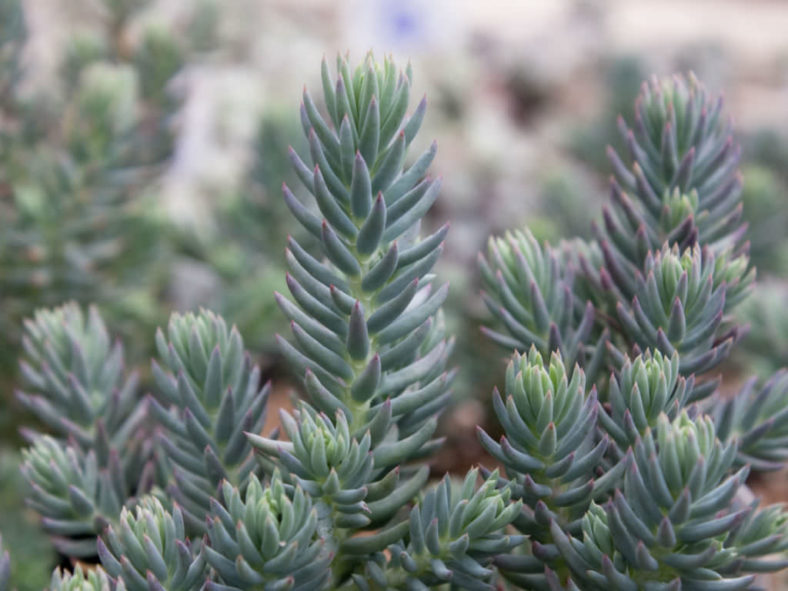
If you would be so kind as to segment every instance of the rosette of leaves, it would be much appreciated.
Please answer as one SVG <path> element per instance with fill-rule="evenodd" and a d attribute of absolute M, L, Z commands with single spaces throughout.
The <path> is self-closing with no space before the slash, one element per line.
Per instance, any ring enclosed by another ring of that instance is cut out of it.
<path fill-rule="evenodd" d="M 261 452 L 261 460 L 269 473 L 279 465 L 291 481 L 300 486 L 316 503 L 322 514 L 325 504 L 333 514 L 331 520 L 336 528 L 353 530 L 373 524 L 385 523 L 409 499 L 414 497 L 425 483 L 429 474 L 427 466 L 416 470 L 407 481 L 401 481 L 399 464 L 407 457 L 411 446 L 418 444 L 418 439 L 393 446 L 378 445 L 373 451 L 372 446 L 380 443 L 381 433 L 368 430 L 359 441 L 352 437 L 346 414 L 338 410 L 333 421 L 325 414 L 318 414 L 306 404 L 301 404 L 295 416 L 281 413 L 283 427 L 289 441 L 281 441 L 248 434 L 251 445 Z M 334 532 L 337 537 L 347 536 L 346 532 Z"/>
<path fill-rule="evenodd" d="M 140 454 L 138 433 L 146 417 L 147 409 L 139 397 L 137 372 L 126 373 L 123 348 L 120 341 L 113 341 L 97 308 L 92 306 L 85 312 L 73 301 L 58 308 L 37 310 L 31 319 L 26 320 L 23 341 L 24 355 L 20 363 L 21 372 L 27 391 L 16 392 L 17 400 L 61 440 L 73 441 L 84 451 L 110 446 L 123 455 L 127 478 L 139 473 L 143 459 Z M 29 440 L 34 440 L 38 433 L 30 428 L 24 432 Z"/>
<path fill-rule="evenodd" d="M 116 520 L 124 504 L 133 492 L 125 479 L 118 455 L 113 451 L 108 453 L 105 464 L 99 463 L 96 450 L 85 452 L 75 445 L 65 445 L 60 441 L 47 436 L 37 437 L 33 447 L 23 451 L 23 463 L 20 469 L 30 488 L 27 504 L 42 516 L 41 523 L 58 552 L 71 557 L 88 558 L 96 556 L 96 536 L 110 523 Z"/>
<path fill-rule="evenodd" d="M 734 343 L 740 336 L 736 327 L 729 327 L 725 315 L 747 292 L 755 273 L 747 271 L 746 261 L 739 258 L 729 261 L 723 254 L 716 259 L 708 249 L 697 246 L 680 253 L 676 245 L 671 250 L 666 245 L 660 252 L 648 254 L 642 271 L 637 271 L 631 279 L 633 297 L 629 306 L 622 301 L 617 302 L 616 309 L 622 332 L 637 351 L 652 349 L 671 356 L 677 351 L 680 355 L 680 371 L 682 375 L 701 374 L 710 371 L 728 356 Z M 696 400 L 709 395 L 716 385 L 715 380 L 695 386 L 690 400 Z"/>
<path fill-rule="evenodd" d="M 604 253 L 606 268 L 616 280 L 641 268 L 647 251 L 659 249 L 665 243 L 684 249 L 698 242 L 718 253 L 734 247 L 743 235 L 746 226 L 741 223 L 741 177 L 738 166 L 741 149 L 733 140 L 731 124 L 722 114 L 722 99 L 713 99 L 692 74 L 659 80 L 655 77 L 644 85 L 636 102 L 633 128 L 629 128 L 620 116 L 618 123 L 627 151 L 626 162 L 609 146 L 608 153 L 616 177 L 612 182 L 612 201 L 603 211 L 603 225 L 595 229 Z"/>
<path fill-rule="evenodd" d="M 734 398 L 713 400 L 709 410 L 715 421 L 718 436 L 724 440 L 734 439 L 738 441 L 737 465 L 750 465 L 754 470 L 765 471 L 780 470 L 788 459 L 788 370 L 780 370 L 758 389 L 756 377 L 749 380 Z"/>
<path fill-rule="evenodd" d="M 207 565 L 197 545 L 193 547 L 186 536 L 183 516 L 179 507 L 175 504 L 170 514 L 155 497 L 148 496 L 142 498 L 133 510 L 125 508 L 120 512 L 119 521 L 109 526 L 98 541 L 98 555 L 105 570 L 119 581 L 130 591 L 198 591 L 203 588 L 208 576 Z"/>
<path fill-rule="evenodd" d="M 498 324 L 507 334 L 486 327 L 482 329 L 485 334 L 504 347 L 525 353 L 534 345 L 543 356 L 558 350 L 570 369 L 576 362 L 584 367 L 591 382 L 604 360 L 606 332 L 600 332 L 595 326 L 595 310 L 590 300 L 583 304 L 576 294 L 574 267 L 569 259 L 547 245 L 541 247 L 529 230 L 509 232 L 503 238 L 489 238 L 487 258 L 479 253 L 479 265 L 486 288 L 482 298 Z"/>
<path fill-rule="evenodd" d="M 599 421 L 605 432 L 610 435 L 623 452 L 645 433 L 646 429 L 655 428 L 659 418 L 663 413 L 673 420 L 687 404 L 694 385 L 694 377 L 686 379 L 679 374 L 679 355 L 675 352 L 669 357 L 657 351 L 653 352 L 649 349 L 646 353 L 638 356 L 633 360 L 626 358 L 623 365 L 613 376 L 609 383 L 608 394 L 608 412 L 599 412 Z"/>
<path fill-rule="evenodd" d="M 279 441 L 248 434 L 251 444 L 265 456 L 261 459 L 273 468 L 280 463 L 288 474 L 290 479 L 296 483 L 313 499 L 325 499 L 331 508 L 341 514 L 334 519 L 337 526 L 363 527 L 370 523 L 369 510 L 363 500 L 367 495 L 366 485 L 373 469 L 373 459 L 370 453 L 371 439 L 369 432 L 359 441 L 351 437 L 348 423 L 344 413 L 338 412 L 334 421 L 302 404 L 294 416 L 283 412 L 281 416 L 284 430 L 288 441 Z"/>
<path fill-rule="evenodd" d="M 453 586 L 472 591 L 492 591 L 495 571 L 491 568 L 493 555 L 508 552 L 524 541 L 524 536 L 506 534 L 504 530 L 520 511 L 521 501 L 510 502 L 510 488 L 497 489 L 498 474 L 494 471 L 477 489 L 478 470 L 470 470 L 460 486 L 455 485 L 448 476 L 426 494 L 411 511 L 408 525 L 409 543 L 401 542 L 391 545 L 388 550 L 392 558 L 388 571 L 384 571 L 375 563 L 368 565 L 366 577 L 356 575 L 352 578 L 361 591 L 384 588 L 430 589 L 449 582 Z"/>
<path fill-rule="evenodd" d="M 244 485 L 249 475 L 260 470 L 254 459 L 245 432 L 257 433 L 262 429 L 271 384 L 261 385 L 260 368 L 253 366 L 250 355 L 245 352 L 242 338 L 236 328 L 229 329 L 223 319 L 207 310 L 196 314 L 172 314 L 165 334 L 160 328 L 156 336 L 156 346 L 164 369 L 154 360 L 152 367 L 161 402 L 151 398 L 151 407 L 164 429 L 158 440 L 173 471 L 174 483 L 169 491 L 180 505 L 189 530 L 202 534 L 206 517 L 210 509 L 210 498 L 218 493 L 220 483 L 225 479 L 234 485 Z"/>
<path fill-rule="evenodd" d="M 126 588 L 122 581 L 114 582 L 106 573 L 102 568 L 98 567 L 94 569 L 84 571 L 79 563 L 72 573 L 58 568 L 53 572 L 48 591 L 125 591 Z"/>
<path fill-rule="evenodd" d="M 709 589 L 747 589 L 753 580 L 753 575 L 726 575 L 727 570 L 737 559 L 735 550 L 724 547 L 723 542 L 745 518 L 748 510 L 738 510 L 733 502 L 735 494 L 746 478 L 748 467 L 730 474 L 736 454 L 736 445 L 721 443 L 716 436 L 713 421 L 707 416 L 691 416 L 685 411 L 671 422 L 663 413 L 654 430 L 649 429 L 634 445 L 633 458 L 620 487 L 602 509 L 592 510 L 583 522 L 583 539 L 569 537 L 554 523 L 550 526 L 559 549 L 579 587 L 585 589 Z"/>
<path fill-rule="evenodd" d="M 595 496 L 601 495 L 615 485 L 625 467 L 624 461 L 597 479 L 597 470 L 610 443 L 606 435 L 599 442 L 595 439 L 599 407 L 595 390 L 586 391 L 585 375 L 579 366 L 569 375 L 559 354 L 554 352 L 547 365 L 533 346 L 526 357 L 515 353 L 506 370 L 505 398 L 495 391 L 493 395 L 493 407 L 505 434 L 496 442 L 483 429 L 478 429 L 481 444 L 492 456 L 506 467 L 506 480 L 511 488 L 513 499 L 523 500 L 523 509 L 513 522 L 517 529 L 530 536 L 532 547 L 531 555 L 515 555 L 498 557 L 497 563 L 511 582 L 527 585 L 544 585 L 545 564 L 554 565 L 558 557 L 548 525 L 554 522 L 558 527 L 575 532 L 579 530 L 579 522 Z"/>
<path fill-rule="evenodd" d="M 594 441 L 598 410 L 596 390 L 587 391 L 584 372 L 578 367 L 569 375 L 559 353 L 554 353 L 546 365 L 537 349 L 532 347 L 527 356 L 516 353 L 507 365 L 504 396 L 495 390 L 493 394 L 493 407 L 505 433 L 497 443 L 482 428 L 477 429 L 484 448 L 506 467 L 515 499 L 524 499 L 524 512 L 514 523 L 525 533 L 538 536 L 546 520 L 557 519 L 563 526 L 572 527 L 590 501 L 599 484 L 593 481 L 595 469 L 607 449 L 608 440 Z"/>
<path fill-rule="evenodd" d="M 242 591 L 246 589 L 262 589 L 269 591 L 290 589 L 307 590 L 330 589 L 331 572 L 329 566 L 331 555 L 322 551 L 326 540 L 318 535 L 318 514 L 309 496 L 297 485 L 289 495 L 276 470 L 264 488 L 254 474 L 250 478 L 244 494 L 225 481 L 222 488 L 224 503 L 212 502 L 212 515 L 208 519 L 207 537 L 210 543 L 204 547 L 205 558 L 216 572 L 221 584 L 208 583 L 208 589 L 219 591 Z"/>

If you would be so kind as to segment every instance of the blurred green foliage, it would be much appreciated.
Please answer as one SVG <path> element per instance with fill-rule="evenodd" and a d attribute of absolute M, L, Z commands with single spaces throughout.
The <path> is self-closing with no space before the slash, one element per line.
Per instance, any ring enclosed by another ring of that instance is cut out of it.
<path fill-rule="evenodd" d="M 274 351 L 274 334 L 286 328 L 286 323 L 279 313 L 273 293 L 285 290 L 284 247 L 287 243 L 289 212 L 282 198 L 282 182 L 293 183 L 294 175 L 288 157 L 289 140 L 298 136 L 298 120 L 273 108 L 266 111 L 261 118 L 253 141 L 251 162 L 237 189 L 228 191 L 212 201 L 212 227 L 206 232 L 180 232 L 180 251 L 194 262 L 205 265 L 217 280 L 214 300 L 201 303 L 218 311 L 230 322 L 243 329 L 251 349 L 266 356 L 270 365 Z M 303 237 L 308 249 L 311 239 Z"/>
<path fill-rule="evenodd" d="M 173 149 L 172 117 L 179 104 L 168 90 L 170 82 L 183 66 L 181 43 L 171 34 L 155 27 L 143 30 L 137 43 L 130 43 L 127 29 L 145 2 L 106 1 L 100 18 L 103 28 L 76 34 L 66 41 L 58 70 L 59 80 L 43 89 L 27 90 L 23 78 L 36 76 L 36 72 L 23 71 L 20 64 L 24 33 L 14 36 L 16 54 L 3 64 L 17 79 L 1 102 L 3 143 L 0 209 L 4 230 L 0 236 L 0 330 L 3 340 L 0 363 L 6 376 L 15 357 L 20 321 L 36 308 L 70 300 L 99 302 L 119 328 L 149 331 L 159 320 L 157 298 L 166 277 L 167 246 L 163 239 L 165 222 L 156 197 L 156 183 Z M 25 23 L 22 15 L 15 23 Z"/>
<path fill-rule="evenodd" d="M 0 449 L 0 531 L 5 533 L 4 548 L 9 551 L 14 566 L 10 588 L 20 591 L 36 591 L 45 588 L 48 584 L 52 568 L 57 560 L 48 538 L 38 527 L 36 514 L 25 507 L 20 491 L 24 490 L 24 480 L 20 471 L 21 454 Z"/>
<path fill-rule="evenodd" d="M 746 237 L 750 241 L 752 263 L 757 268 L 759 287 L 738 312 L 739 321 L 749 324 L 750 331 L 738 348 L 735 360 L 740 367 L 748 368 L 761 376 L 768 376 L 779 368 L 788 366 L 788 138 L 774 129 L 759 129 L 744 139 L 744 160 L 753 163 L 743 169 L 743 217 L 749 225 Z"/>
<path fill-rule="evenodd" d="M 739 321 L 750 324 L 750 331 L 739 347 L 740 351 L 737 357 L 738 364 L 760 376 L 768 376 L 781 368 L 788 367 L 788 288 L 784 282 L 772 281 L 760 281 L 758 287 L 742 305 L 738 315 Z"/>
<path fill-rule="evenodd" d="M 53 80 L 34 61 L 26 60 L 28 5 L 18 0 L 0 0 L 0 389 L 0 528 L 7 533 L 6 545 L 17 568 L 11 585 L 21 591 L 44 588 L 57 558 L 21 499 L 24 493 L 18 455 L 5 447 L 14 444 L 19 421 L 17 407 L 11 402 L 23 320 L 36 309 L 69 301 L 97 302 L 116 332 L 138 347 L 132 352 L 137 359 L 153 345 L 150 335 L 171 308 L 165 301 L 172 261 L 172 225 L 161 206 L 160 182 L 174 152 L 176 137 L 175 119 L 182 100 L 173 90 L 173 82 L 196 52 L 210 49 L 216 42 L 215 3 L 201 1 L 182 32 L 158 23 L 150 24 L 142 17 L 149 0 L 105 0 L 72 6 L 86 16 L 61 43 Z"/>
<path fill-rule="evenodd" d="M 744 218 L 749 224 L 747 236 L 751 246 L 751 258 L 760 275 L 788 276 L 788 152 L 784 147 L 769 151 L 754 150 L 754 164 L 745 167 L 743 171 L 743 196 Z M 782 159 L 776 157 L 782 153 Z M 757 159 L 758 154 L 764 158 Z"/>
<path fill-rule="evenodd" d="M 170 25 L 144 18 L 150 0 L 103 0 L 72 7 L 85 16 L 60 44 L 54 79 L 49 80 L 38 63 L 24 59 L 28 36 L 26 6 L 18 0 L 0 0 L 0 275 L 0 384 L 7 393 L 14 374 L 22 321 L 36 309 L 69 301 L 98 303 L 115 331 L 137 347 L 134 355 L 147 354 L 152 346 L 149 334 L 166 318 L 176 233 L 162 205 L 161 182 L 175 150 L 178 129 L 175 122 L 182 102 L 174 81 L 188 65 L 217 44 L 217 3 L 207 0 L 195 4 L 187 20 Z M 9 427 L 17 421 L 5 394 L 0 399 L 0 427 Z M 15 428 L 3 428 L 4 440 L 14 436 Z"/>
<path fill-rule="evenodd" d="M 601 77 L 599 88 L 604 89 L 604 95 L 598 104 L 603 105 L 601 112 L 590 123 L 581 125 L 570 133 L 567 139 L 570 153 L 603 175 L 609 174 L 609 163 L 606 156 L 605 147 L 609 145 L 618 150 L 624 148 L 618 128 L 618 119 L 621 114 L 629 112 L 640 90 L 643 81 L 649 73 L 640 57 L 630 55 L 614 56 L 607 57 L 600 65 Z"/>

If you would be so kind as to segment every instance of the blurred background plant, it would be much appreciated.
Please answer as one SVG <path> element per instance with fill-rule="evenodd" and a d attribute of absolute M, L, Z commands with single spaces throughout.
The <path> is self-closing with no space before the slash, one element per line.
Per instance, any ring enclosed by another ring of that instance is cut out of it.
<path fill-rule="evenodd" d="M 272 292 L 285 290 L 283 259 L 283 245 L 287 244 L 289 213 L 281 197 L 282 182 L 292 183 L 294 175 L 288 156 L 289 142 L 300 136 L 297 122 L 289 113 L 272 108 L 263 114 L 251 143 L 252 156 L 248 169 L 243 173 L 239 186 L 223 189 L 211 206 L 212 218 L 210 227 L 201 232 L 181 231 L 179 242 L 182 268 L 198 270 L 209 284 L 203 294 L 180 293 L 176 299 L 188 308 L 200 305 L 222 311 L 224 317 L 246 330 L 250 337 L 249 347 L 266 357 L 266 370 L 277 372 L 273 334 L 286 328 L 286 320 L 280 317 Z M 307 236 L 298 236 L 310 244 Z M 188 286 L 188 273 L 183 273 Z"/>
<path fill-rule="evenodd" d="M 452 226 L 438 273 L 453 284 L 444 308 L 448 331 L 457 335 L 455 406 L 443 416 L 447 442 L 434 465 L 436 474 L 446 469 L 463 472 L 483 455 L 473 432 L 479 422 L 497 434 L 487 406 L 493 384 L 502 382 L 505 354 L 477 331 L 485 315 L 474 259 L 489 235 L 528 225 L 539 241 L 587 235 L 608 193 L 606 145 L 621 149 L 617 115 L 629 112 L 642 80 L 652 73 L 695 70 L 714 94 L 724 87 L 743 147 L 744 213 L 759 286 L 735 313 L 751 329 L 724 368 L 731 378 L 754 371 L 765 377 L 788 363 L 788 40 L 788 10 L 777 1 L 723 3 L 711 18 L 701 2 L 682 6 L 685 25 L 677 27 L 672 15 L 677 1 L 558 0 L 542 3 L 363 0 L 243 0 L 238 2 L 139 0 L 0 0 L 0 434 L 10 451 L 2 451 L 2 462 L 14 467 L 18 411 L 12 402 L 22 318 L 37 308 L 70 300 L 97 301 L 112 332 L 141 348 L 126 355 L 136 364 L 153 352 L 152 327 L 165 323 L 165 311 L 210 307 L 238 326 L 267 376 L 286 374 L 271 343 L 283 324 L 272 294 L 283 290 L 284 246 L 289 225 L 280 187 L 292 181 L 287 149 L 300 124 L 289 106 L 319 56 L 348 48 L 358 57 L 370 48 L 411 58 L 422 73 L 413 94 L 428 91 L 431 115 L 423 136 L 438 139 L 441 156 L 434 167 L 446 177 L 441 197 L 426 225 L 450 218 Z M 10 551 L 38 553 L 42 538 L 32 527 L 29 545 L 21 527 L 4 520 L 31 520 L 21 507 L 10 467 L 0 473 L 3 503 L 0 530 L 21 532 Z M 787 499 L 784 473 L 761 483 L 771 501 Z"/>
<path fill-rule="evenodd" d="M 138 1 L 105 1 L 85 16 L 93 26 L 75 29 L 60 46 L 54 80 L 43 83 L 24 58 L 28 12 L 17 0 L 4 0 L 4 9 L 15 17 L 2 19 L 9 59 L 3 62 L 3 79 L 13 78 L 2 98 L 0 202 L 2 229 L 0 236 L 0 363 L 4 377 L 13 375 L 12 362 L 18 351 L 21 320 L 37 308 L 70 300 L 99 302 L 121 332 L 147 327 L 148 331 L 161 320 L 158 300 L 167 276 L 166 219 L 158 203 L 157 183 L 173 152 L 174 116 L 179 104 L 169 85 L 183 65 L 184 41 L 160 26 L 145 26 L 132 38 L 131 24 L 147 3 Z"/>
<path fill-rule="evenodd" d="M 171 162 L 176 136 L 175 118 L 182 102 L 172 84 L 184 67 L 186 58 L 205 46 L 206 30 L 199 31 L 199 47 L 189 41 L 189 27 L 200 24 L 196 17 L 180 30 L 141 18 L 150 3 L 144 0 L 113 0 L 73 3 L 74 23 L 61 31 L 50 73 L 29 57 L 35 42 L 35 6 L 18 0 L 0 1 L 0 323 L 0 422 L 3 444 L 0 454 L 2 496 L 1 527 L 16 534 L 9 548 L 13 559 L 26 567 L 16 575 L 20 589 L 44 587 L 43 576 L 54 558 L 21 504 L 22 485 L 12 476 L 19 472 L 19 456 L 4 448 L 14 446 L 21 412 L 12 402 L 23 321 L 37 308 L 73 300 L 79 302 L 96 301 L 111 320 L 114 329 L 143 347 L 133 353 L 141 356 L 155 326 L 164 318 L 163 304 L 169 278 L 172 241 L 165 210 L 161 205 L 161 179 Z"/>

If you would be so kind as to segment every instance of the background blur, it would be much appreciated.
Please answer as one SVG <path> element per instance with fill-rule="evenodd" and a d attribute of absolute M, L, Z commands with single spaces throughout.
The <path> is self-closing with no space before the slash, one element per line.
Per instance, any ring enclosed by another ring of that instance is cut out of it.
<path fill-rule="evenodd" d="M 295 226 L 280 198 L 281 181 L 293 184 L 286 153 L 288 145 L 302 149 L 298 107 L 303 83 L 319 96 L 321 57 L 347 51 L 359 61 L 369 49 L 413 63 L 416 90 L 428 95 L 430 108 L 414 154 L 437 138 L 440 149 L 432 171 L 445 177 L 442 195 L 430 216 L 434 226 L 451 219 L 452 227 L 439 274 L 453 283 L 445 317 L 458 338 L 456 403 L 443 419 L 448 441 L 434 471 L 461 470 L 481 458 L 472 427 L 486 423 L 489 393 L 502 375 L 504 355 L 482 338 L 477 328 L 485 313 L 478 295 L 476 256 L 490 234 L 526 224 L 542 240 L 587 235 L 607 191 L 606 145 L 618 143 L 616 115 L 628 117 L 643 78 L 691 70 L 715 93 L 723 92 L 743 146 L 744 206 L 760 283 L 741 314 L 753 329 L 725 371 L 732 390 L 751 372 L 765 376 L 788 363 L 788 40 L 788 3 L 778 0 L 639 0 L 330 0 L 0 0 L 0 499 L 0 531 L 10 532 L 17 563 L 27 565 L 19 589 L 41 589 L 56 557 L 45 558 L 48 546 L 21 507 L 17 467 L 18 425 L 27 420 L 12 401 L 21 322 L 35 308 L 72 299 L 98 302 L 112 329 L 123 338 L 130 357 L 145 370 L 155 331 L 172 310 L 208 306 L 236 324 L 275 382 L 279 404 L 285 404 L 292 385 L 272 345 L 274 332 L 286 330 L 271 293 L 284 287 L 284 243 Z M 753 485 L 771 501 L 788 500 L 783 472 Z"/>

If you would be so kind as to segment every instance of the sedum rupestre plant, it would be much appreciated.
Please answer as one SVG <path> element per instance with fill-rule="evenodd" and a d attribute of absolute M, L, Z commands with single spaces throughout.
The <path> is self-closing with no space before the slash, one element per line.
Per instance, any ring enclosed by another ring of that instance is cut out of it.
<path fill-rule="evenodd" d="M 427 108 L 424 100 L 409 112 L 412 73 L 369 56 L 354 69 L 340 56 L 334 77 L 323 61 L 321 102 L 304 91 L 300 114 L 309 154 L 289 153 L 301 191 L 283 185 L 284 202 L 312 242 L 290 238 L 285 253 L 289 296 L 275 294 L 293 336 L 277 338 L 306 395 L 279 412 L 279 427 L 265 426 L 270 393 L 236 329 L 209 311 L 174 315 L 155 338 L 158 356 L 152 363 L 153 393 L 140 400 L 133 374 L 126 378 L 120 345 L 114 346 L 95 308 L 86 314 L 75 304 L 39 313 L 28 323 L 22 372 L 27 384 L 17 397 L 43 424 L 29 431 L 23 471 L 30 488 L 30 503 L 61 554 L 101 565 L 53 575 L 51 588 L 193 591 L 388 589 L 709 590 L 755 589 L 758 574 L 788 568 L 788 516 L 779 505 L 761 508 L 746 488 L 749 472 L 778 469 L 788 456 L 784 417 L 788 410 L 788 382 L 781 372 L 765 384 L 749 383 L 732 399 L 723 398 L 714 372 L 739 337 L 729 311 L 748 294 L 754 273 L 740 240 L 736 146 L 717 106 L 694 78 L 677 78 L 644 86 L 633 132 L 623 124 L 631 161 L 614 156 L 613 199 L 594 242 L 540 246 L 526 229 L 493 239 L 480 263 L 493 325 L 484 332 L 512 353 L 501 389 L 491 399 L 502 434 L 477 433 L 498 469 L 479 467 L 429 485 L 429 458 L 440 445 L 436 420 L 449 401 L 454 371 L 447 366 L 454 341 L 445 334 L 440 308 L 449 287 L 435 285 L 432 270 L 442 250 L 448 226 L 422 232 L 423 219 L 439 194 L 440 181 L 427 176 L 436 145 L 414 158 L 407 155 Z M 0 589 L 5 589 L 10 561 L 0 553 Z"/>
<path fill-rule="evenodd" d="M 110 579 L 104 570 L 99 567 L 93 570 L 85 570 L 78 564 L 72 573 L 59 569 L 53 572 L 49 587 L 49 591 L 110 591 L 113 589 L 117 591 L 125 589 L 123 582 L 115 582 Z"/>
<path fill-rule="evenodd" d="M 260 386 L 260 369 L 252 364 L 250 357 L 244 350 L 242 338 L 235 328 L 229 329 L 221 318 L 209 312 L 197 314 L 173 315 L 170 320 L 166 338 L 162 330 L 157 332 L 156 341 L 160 358 L 169 371 L 163 370 L 155 360 L 152 364 L 153 374 L 163 402 L 151 397 L 151 407 L 161 426 L 159 441 L 166 473 L 171 474 L 168 491 L 183 509 L 183 518 L 191 532 L 204 533 L 205 516 L 210 507 L 210 499 L 222 481 L 228 481 L 232 484 L 245 484 L 249 475 L 259 471 L 244 432 L 259 433 L 265 419 L 265 410 L 270 388 L 268 384 Z"/>
<path fill-rule="evenodd" d="M 752 383 L 733 399 L 723 401 L 714 371 L 729 354 L 742 332 L 729 314 L 749 293 L 755 272 L 749 265 L 741 220 L 739 153 L 719 100 L 713 100 L 694 77 L 657 80 L 645 85 L 637 101 L 633 128 L 618 120 L 628 151 L 626 159 L 609 150 L 613 168 L 610 203 L 595 231 L 596 240 L 536 248 L 528 237 L 491 240 L 489 255 L 480 259 L 487 300 L 497 323 L 489 332 L 497 342 L 529 354 L 526 367 L 518 354 L 507 374 L 506 400 L 496 395 L 494 407 L 506 433 L 498 443 L 482 431 L 482 443 L 504 464 L 508 481 L 522 484 L 514 489 L 528 510 L 513 525 L 531 538 L 525 547 L 495 559 L 504 577 L 518 586 L 541 589 L 748 589 L 755 583 L 753 574 L 787 567 L 782 508 L 759 509 L 748 501 L 745 482 L 748 471 L 781 467 L 786 441 L 780 436 L 785 386 L 780 373 L 759 392 Z M 598 397 L 598 405 L 564 427 L 561 411 L 579 405 L 584 395 Z M 579 365 L 573 369 L 552 361 L 545 367 L 537 351 L 545 351 L 545 329 L 551 347 Z M 595 386 L 571 387 L 586 366 L 593 373 Z M 552 388 L 533 382 L 535 369 L 554 379 Z M 572 304 L 560 308 L 553 303 L 562 291 Z M 576 432 L 585 423 L 593 434 L 586 441 Z M 585 466 L 592 442 L 599 455 Z M 594 354 L 579 357 L 584 348 Z"/>

